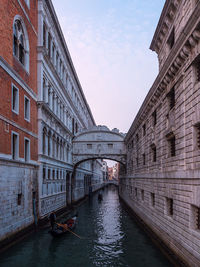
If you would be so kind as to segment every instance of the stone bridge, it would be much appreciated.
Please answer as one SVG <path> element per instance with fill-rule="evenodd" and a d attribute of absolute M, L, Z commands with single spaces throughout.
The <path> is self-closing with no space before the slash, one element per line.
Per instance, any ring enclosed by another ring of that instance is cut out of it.
<path fill-rule="evenodd" d="M 125 134 L 119 133 L 118 129 L 109 130 L 106 126 L 96 126 L 89 129 L 83 131 L 79 133 L 74 137 L 73 142 L 73 162 L 75 166 L 84 161 L 92 159 L 108 159 L 116 161 L 124 165 L 126 164 L 126 151 L 124 141 Z"/>

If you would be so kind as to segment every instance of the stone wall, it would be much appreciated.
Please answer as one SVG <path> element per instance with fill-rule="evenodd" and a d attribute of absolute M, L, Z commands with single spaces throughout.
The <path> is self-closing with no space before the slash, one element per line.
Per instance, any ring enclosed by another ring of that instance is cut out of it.
<path fill-rule="evenodd" d="M 200 20 L 199 16 L 200 6 L 200 1 L 173 1 L 166 1 L 161 17 L 152 42 L 151 49 L 157 52 L 163 60 L 160 64 L 160 71 L 125 138 L 125 143 L 127 147 L 127 176 L 121 176 L 120 183 L 120 195 L 138 216 L 185 262 L 191 266 L 200 266 L 200 199 L 199 195 L 200 183 L 200 171 L 199 167 L 200 155 L 200 83 L 199 71 L 200 61 Z M 169 50 L 167 40 L 173 26 L 174 30 L 174 42 Z M 167 20 L 168 26 L 162 41 L 160 35 Z M 170 13 L 172 5 L 175 9 Z M 171 16 L 169 21 L 169 12 Z"/>
<path fill-rule="evenodd" d="M 37 168 L 25 164 L 21 164 L 16 162 L 8 162 L 2 161 L 0 164 L 1 173 L 0 171 L 0 215 L 0 240 L 10 236 L 15 233 L 34 223 L 33 204 L 33 192 L 36 192 L 35 198 L 37 198 Z"/>

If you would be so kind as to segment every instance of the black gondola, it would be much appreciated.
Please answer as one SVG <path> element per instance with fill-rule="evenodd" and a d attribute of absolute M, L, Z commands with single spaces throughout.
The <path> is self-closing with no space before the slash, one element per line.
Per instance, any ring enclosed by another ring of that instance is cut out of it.
<path fill-rule="evenodd" d="M 76 224 L 77 218 L 77 216 L 75 216 L 69 219 L 64 223 L 61 224 L 61 223 L 54 222 L 53 226 L 52 224 L 52 228 L 49 232 L 51 235 L 55 237 L 60 236 L 68 232 L 69 232 L 74 229 Z"/>

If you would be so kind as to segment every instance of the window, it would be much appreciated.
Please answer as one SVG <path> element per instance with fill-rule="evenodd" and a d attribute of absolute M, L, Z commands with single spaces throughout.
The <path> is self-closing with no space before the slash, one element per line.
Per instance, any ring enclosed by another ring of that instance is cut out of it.
<path fill-rule="evenodd" d="M 19 89 L 17 88 L 13 85 L 12 88 L 12 111 L 18 114 L 19 112 Z"/>
<path fill-rule="evenodd" d="M 108 144 L 108 149 L 112 149 L 113 148 L 113 144 Z"/>
<path fill-rule="evenodd" d="M 192 206 L 192 228 L 196 230 L 200 230 L 200 207 L 194 206 Z"/>
<path fill-rule="evenodd" d="M 73 117 L 72 119 L 72 132 L 74 135 L 75 125 L 75 121 Z"/>
<path fill-rule="evenodd" d="M 143 202 L 144 200 L 144 190 L 141 190 L 141 196 Z"/>
<path fill-rule="evenodd" d="M 169 198 L 166 198 L 166 208 L 167 214 L 168 216 L 172 216 L 173 214 L 173 199 Z"/>
<path fill-rule="evenodd" d="M 174 28 L 173 28 L 167 41 L 167 42 L 169 49 L 172 49 L 173 46 L 175 41 Z"/>
<path fill-rule="evenodd" d="M 24 100 L 24 116 L 25 120 L 30 121 L 30 101 L 25 95 Z"/>
<path fill-rule="evenodd" d="M 137 188 L 135 188 L 135 198 L 137 198 Z"/>
<path fill-rule="evenodd" d="M 46 47 L 46 26 L 44 22 L 43 25 L 43 46 Z"/>
<path fill-rule="evenodd" d="M 24 144 L 24 158 L 26 162 L 30 161 L 30 140 L 26 138 L 25 137 Z"/>
<path fill-rule="evenodd" d="M 167 95 L 168 100 L 169 104 L 170 111 L 175 105 L 175 93 L 174 86 Z"/>
<path fill-rule="evenodd" d="M 22 197 L 22 193 L 20 193 L 19 195 L 18 193 L 17 202 L 18 206 L 21 205 Z"/>
<path fill-rule="evenodd" d="M 154 127 L 157 123 L 157 111 L 155 110 L 152 114 L 153 121 L 153 125 Z"/>
<path fill-rule="evenodd" d="M 54 65 L 55 63 L 55 44 L 53 42 L 52 49 L 52 59 Z"/>
<path fill-rule="evenodd" d="M 48 56 L 51 57 L 51 42 L 52 38 L 50 33 L 48 33 Z"/>
<path fill-rule="evenodd" d="M 196 145 L 199 150 L 200 148 L 200 123 L 199 123 L 195 125 L 195 133 L 196 135 L 195 134 L 196 138 Z"/>
<path fill-rule="evenodd" d="M 16 160 L 17 159 L 19 158 L 19 135 L 16 133 L 12 132 L 12 143 L 11 141 L 12 145 L 12 159 Z"/>
<path fill-rule="evenodd" d="M 152 161 L 155 162 L 157 161 L 157 152 L 155 144 L 153 144 L 151 145 L 152 153 Z"/>
<path fill-rule="evenodd" d="M 92 149 L 92 144 L 87 144 L 87 148 L 90 149 Z"/>
<path fill-rule="evenodd" d="M 142 128 L 143 128 L 143 136 L 147 135 L 146 134 L 146 124 L 144 124 Z"/>
<path fill-rule="evenodd" d="M 47 178 L 46 177 L 46 169 L 47 168 L 43 167 L 43 179 Z"/>
<path fill-rule="evenodd" d="M 23 65 L 27 68 L 28 60 L 28 48 L 29 50 L 27 34 L 24 33 L 26 33 L 25 28 L 22 23 L 22 20 L 18 15 L 14 22 L 13 29 L 13 53 L 15 56 L 20 62 Z"/>
<path fill-rule="evenodd" d="M 48 179 L 51 179 L 51 169 L 48 169 Z"/>
<path fill-rule="evenodd" d="M 175 136 L 172 131 L 171 133 L 169 133 L 166 137 L 169 144 L 169 156 L 172 157 L 176 156 L 176 143 Z"/>
<path fill-rule="evenodd" d="M 151 193 L 151 204 L 154 208 L 155 204 L 155 193 Z"/>

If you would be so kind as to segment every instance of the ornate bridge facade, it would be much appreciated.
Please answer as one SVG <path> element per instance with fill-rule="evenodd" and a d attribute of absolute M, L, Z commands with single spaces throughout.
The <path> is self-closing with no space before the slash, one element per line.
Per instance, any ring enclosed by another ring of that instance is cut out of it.
<path fill-rule="evenodd" d="M 81 132 L 73 138 L 73 162 L 75 166 L 84 161 L 92 159 L 108 159 L 117 161 L 124 165 L 126 164 L 126 151 L 124 141 L 125 134 L 121 133 L 116 129 L 110 130 L 105 126 L 96 126 Z"/>

